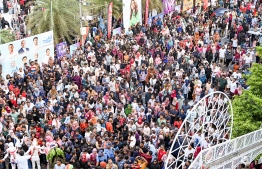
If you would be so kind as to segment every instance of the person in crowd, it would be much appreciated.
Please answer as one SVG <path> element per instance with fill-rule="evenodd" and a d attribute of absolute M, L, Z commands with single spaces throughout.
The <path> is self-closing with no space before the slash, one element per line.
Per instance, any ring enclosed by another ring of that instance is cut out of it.
<path fill-rule="evenodd" d="M 181 164 L 172 168 L 187 167 L 202 149 L 217 143 L 210 142 L 209 138 L 220 139 L 217 135 L 216 126 L 211 125 L 206 126 L 206 132 L 200 131 L 201 125 L 197 113 L 202 111 L 193 111 L 194 105 L 209 93 L 213 98 L 202 104 L 215 103 L 224 99 L 211 93 L 215 91 L 225 92 L 232 98 L 243 93 L 248 87 L 243 80 L 242 71 L 252 66 L 252 62 L 261 62 L 256 56 L 256 47 L 262 42 L 260 37 L 252 35 L 248 41 L 244 34 L 262 24 L 254 9 L 262 9 L 259 3 L 253 5 L 248 11 L 252 19 L 248 19 L 242 10 L 225 12 L 222 17 L 214 16 L 214 8 L 218 2 L 214 0 L 205 11 L 200 4 L 183 13 L 179 13 L 175 11 L 160 18 L 153 18 L 150 24 L 143 25 L 137 22 L 127 29 L 107 39 L 105 32 L 93 25 L 93 33 L 72 54 L 68 53 L 58 58 L 56 53 L 51 53 L 50 48 L 45 49 L 46 53 L 43 65 L 36 60 L 27 62 L 27 55 L 24 60 L 25 66 L 10 70 L 7 75 L 0 78 L 0 108 L 1 112 L 0 129 L 0 155 L 3 168 L 8 169 L 8 165 L 31 168 L 48 165 L 47 159 L 49 151 L 56 146 L 64 151 L 64 158 L 56 159 L 54 169 L 64 169 L 70 167 L 88 169 L 98 168 L 119 169 L 138 169 L 142 168 L 157 169 L 163 168 L 168 161 L 167 157 L 176 136 L 185 132 L 182 124 L 188 116 L 191 125 L 196 125 L 195 129 L 189 132 L 194 136 L 189 142 L 188 146 L 178 153 L 181 158 Z M 30 52 L 39 49 L 40 43 L 35 35 L 30 51 L 22 40 L 22 46 L 19 53 Z M 2 152 L 15 148 L 19 152 L 15 164 L 12 156 L 4 156 Z M 132 17 L 136 17 L 136 1 L 131 1 Z M 8 46 L 10 56 L 16 55 L 14 47 L 11 42 Z M 240 9 L 240 5 L 233 4 L 228 5 Z M 22 153 L 28 151 L 32 158 L 28 156 Z M 56 58 L 50 60 L 50 55 Z M 242 2 L 248 6 L 248 2 Z M 226 7 L 224 3 L 219 4 Z"/>

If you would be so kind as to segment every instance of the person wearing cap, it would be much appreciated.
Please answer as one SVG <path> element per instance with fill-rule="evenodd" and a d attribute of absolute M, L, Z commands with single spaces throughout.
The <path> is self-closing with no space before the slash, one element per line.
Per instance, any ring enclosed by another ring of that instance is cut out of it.
<path fill-rule="evenodd" d="M 98 165 L 103 162 L 107 162 L 109 157 L 105 154 L 103 150 L 101 150 L 103 149 L 99 150 L 98 155 Z"/>
<path fill-rule="evenodd" d="M 113 161 L 114 162 L 115 161 L 114 148 L 112 147 L 112 143 L 110 142 L 108 142 L 106 148 L 104 150 L 104 154 L 108 156 L 107 157 Z"/>

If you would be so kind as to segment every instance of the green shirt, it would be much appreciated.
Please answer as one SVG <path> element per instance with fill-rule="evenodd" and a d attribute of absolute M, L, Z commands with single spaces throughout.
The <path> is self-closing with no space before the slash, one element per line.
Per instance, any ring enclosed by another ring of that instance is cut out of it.
<path fill-rule="evenodd" d="M 19 113 L 17 112 L 13 113 L 10 114 L 12 118 L 13 119 L 15 124 L 17 123 Z"/>
<path fill-rule="evenodd" d="M 224 89 L 225 88 L 227 84 L 227 80 L 222 78 L 220 78 L 219 81 L 219 87 Z"/>

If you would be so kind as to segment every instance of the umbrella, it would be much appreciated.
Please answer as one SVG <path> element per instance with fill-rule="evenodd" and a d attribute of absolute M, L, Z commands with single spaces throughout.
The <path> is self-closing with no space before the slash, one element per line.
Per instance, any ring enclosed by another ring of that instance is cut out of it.
<path fill-rule="evenodd" d="M 224 8 L 219 8 L 214 11 L 217 17 L 218 16 L 222 16 L 225 12 L 230 11 L 228 9 Z"/>

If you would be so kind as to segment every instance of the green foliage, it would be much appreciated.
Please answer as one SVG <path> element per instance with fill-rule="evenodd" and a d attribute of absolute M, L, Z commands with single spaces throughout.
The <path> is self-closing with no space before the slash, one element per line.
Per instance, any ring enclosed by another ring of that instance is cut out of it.
<path fill-rule="evenodd" d="M 262 118 L 262 65 L 260 64 L 254 63 L 250 69 L 251 74 L 247 76 L 246 75 L 247 80 L 246 83 L 250 86 L 250 90 L 244 90 L 242 95 L 238 96 L 235 97 L 233 101 L 234 119 L 233 133 L 233 137 L 237 137 L 246 134 L 255 130 L 259 129 L 261 124 Z M 258 54 L 262 59 L 262 47 L 260 46 L 261 47 L 257 47 Z"/>
<path fill-rule="evenodd" d="M 92 1 L 91 6 L 87 6 L 86 8 L 87 8 L 89 12 L 91 10 L 93 15 L 99 15 L 97 16 L 102 15 L 105 19 L 107 16 L 107 10 L 109 3 L 113 1 L 113 15 L 115 18 L 119 18 L 122 17 L 123 5 L 122 0 L 93 0 L 93 3 Z"/>
<path fill-rule="evenodd" d="M 0 35 L 1 33 L 0 40 L 0 44 L 3 44 L 11 42 L 15 40 L 15 36 L 13 32 L 10 31 L 12 30 L 0 30 Z"/>
<path fill-rule="evenodd" d="M 65 161 L 65 155 L 62 149 L 58 148 L 54 148 L 52 149 L 51 149 L 47 155 L 47 157 L 46 157 L 48 161 L 51 168 L 53 168 L 56 163 L 56 162 L 59 158 L 62 162 L 63 164 Z"/>
<path fill-rule="evenodd" d="M 52 30 L 52 21 L 51 12 L 53 16 L 53 21 L 54 39 L 55 43 L 60 43 L 58 42 L 63 41 L 66 39 L 70 41 L 73 41 L 72 37 L 79 35 L 80 31 L 80 18 L 78 14 L 79 14 L 79 5 L 78 1 L 74 0 L 52 0 L 52 13 L 51 10 L 51 0 L 36 0 L 35 3 L 32 14 L 30 14 L 27 20 L 27 29 L 31 31 L 32 35 L 38 34 Z"/>
<path fill-rule="evenodd" d="M 162 12 L 163 8 L 163 5 L 162 0 L 150 0 L 149 6 L 149 10 L 151 10 L 156 9 L 158 13 Z M 146 1 L 147 0 L 142 0 L 142 11 L 144 12 Z"/>
<path fill-rule="evenodd" d="M 90 6 L 85 7 L 90 10 L 94 10 L 93 14 L 101 14 L 101 12 L 102 8 L 107 6 L 112 1 L 113 1 L 113 16 L 116 18 L 121 18 L 123 13 L 123 5 L 122 0 L 97 0 L 93 0 L 92 5 Z M 149 6 L 149 10 L 151 10 L 155 9 L 159 12 L 161 12 L 163 8 L 163 5 L 161 0 L 150 0 Z M 144 12 L 146 0 L 142 0 L 142 15 Z M 106 17 L 108 15 L 104 13 L 104 17 Z M 104 11 L 105 12 L 106 12 L 105 8 Z M 99 8 L 100 6 L 101 8 Z"/>

